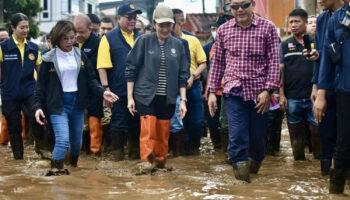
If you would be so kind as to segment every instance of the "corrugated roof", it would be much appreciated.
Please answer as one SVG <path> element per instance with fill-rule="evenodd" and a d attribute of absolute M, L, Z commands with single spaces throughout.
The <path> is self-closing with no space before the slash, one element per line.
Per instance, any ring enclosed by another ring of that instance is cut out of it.
<path fill-rule="evenodd" d="M 186 20 L 185 29 L 188 31 L 193 33 L 199 37 L 203 37 L 210 36 L 210 24 L 215 21 L 216 21 L 217 17 L 217 14 L 215 13 L 211 13 L 213 14 L 187 14 L 186 16 Z"/>

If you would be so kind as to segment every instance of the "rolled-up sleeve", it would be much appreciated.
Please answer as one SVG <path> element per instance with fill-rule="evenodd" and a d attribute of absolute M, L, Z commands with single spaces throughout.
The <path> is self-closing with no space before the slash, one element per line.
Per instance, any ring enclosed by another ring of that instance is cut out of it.
<path fill-rule="evenodd" d="M 215 45 L 214 54 L 212 59 L 209 80 L 209 86 L 208 88 L 209 92 L 215 93 L 219 90 L 221 86 L 221 82 L 224 75 L 225 67 L 226 69 L 225 56 L 226 52 L 225 52 L 223 39 L 224 37 L 222 29 L 218 28 L 217 36 L 215 40 Z"/>
<path fill-rule="evenodd" d="M 179 76 L 178 80 L 179 88 L 186 88 L 187 84 L 187 79 L 188 81 L 190 71 L 189 68 L 189 62 L 187 58 L 186 59 L 185 43 L 183 43 L 183 45 L 181 47 L 182 51 L 181 49 L 180 66 Z M 188 46 L 187 47 L 188 49 Z"/>
<path fill-rule="evenodd" d="M 136 40 L 136 41 L 133 47 L 129 53 L 127 57 L 127 60 L 125 74 L 126 77 L 128 82 L 135 82 L 140 66 L 143 64 L 144 60 L 144 51 L 145 53 L 144 47 L 145 49 L 144 40 L 142 36 Z"/>
<path fill-rule="evenodd" d="M 323 54 L 321 57 L 321 62 L 319 67 L 318 82 L 317 87 L 318 85 L 318 89 L 325 89 L 327 90 L 334 89 L 333 87 L 334 85 L 332 84 L 334 80 L 335 73 L 333 72 L 336 71 L 331 69 L 335 66 L 332 64 L 330 56 L 328 52 L 329 45 L 335 41 L 334 36 L 334 18 L 330 18 L 324 41 L 323 50 Z"/>
<path fill-rule="evenodd" d="M 279 83 L 280 78 L 279 67 L 280 56 L 279 39 L 276 27 L 272 25 L 271 24 L 269 32 L 269 36 L 267 38 L 267 53 L 268 71 L 267 78 L 264 89 L 278 89 L 280 86 L 280 81 Z"/>

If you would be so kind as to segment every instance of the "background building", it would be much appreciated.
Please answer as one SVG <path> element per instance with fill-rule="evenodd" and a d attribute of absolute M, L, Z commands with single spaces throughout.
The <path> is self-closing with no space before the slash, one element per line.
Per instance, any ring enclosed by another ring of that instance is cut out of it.
<path fill-rule="evenodd" d="M 41 0 L 41 7 L 44 9 L 39 13 L 38 20 L 40 22 L 39 27 L 41 33 L 49 33 L 50 31 L 56 23 L 58 21 L 63 19 L 70 20 L 74 19 L 75 16 L 81 13 L 87 14 L 91 13 L 99 15 L 99 0 Z"/>

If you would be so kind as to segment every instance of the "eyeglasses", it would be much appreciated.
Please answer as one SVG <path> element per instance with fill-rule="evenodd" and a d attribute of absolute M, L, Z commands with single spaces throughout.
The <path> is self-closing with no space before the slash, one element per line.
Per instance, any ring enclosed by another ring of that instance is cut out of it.
<path fill-rule="evenodd" d="M 123 17 L 127 18 L 129 21 L 133 20 L 137 20 L 138 19 L 136 15 L 124 15 Z"/>
<path fill-rule="evenodd" d="M 238 10 L 239 8 L 246 9 L 252 4 L 252 1 L 248 2 L 244 2 L 240 4 L 231 4 L 230 7 L 234 10 Z"/>
<path fill-rule="evenodd" d="M 76 38 L 76 36 L 72 36 L 74 37 L 64 37 L 62 38 L 64 42 L 67 42 L 65 43 L 71 42 L 69 41 L 75 42 Z"/>

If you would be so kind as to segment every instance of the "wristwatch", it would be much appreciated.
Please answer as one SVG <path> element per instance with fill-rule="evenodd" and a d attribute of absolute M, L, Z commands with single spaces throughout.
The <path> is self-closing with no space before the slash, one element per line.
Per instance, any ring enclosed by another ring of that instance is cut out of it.
<path fill-rule="evenodd" d="M 195 73 L 192 74 L 192 75 L 194 79 L 197 75 Z"/>
<path fill-rule="evenodd" d="M 101 86 L 105 89 L 109 88 L 109 85 L 103 85 Z"/>
<path fill-rule="evenodd" d="M 187 103 L 187 98 L 180 98 L 180 101 L 185 101 L 183 102 Z"/>
<path fill-rule="evenodd" d="M 273 94 L 274 90 L 270 89 L 265 89 L 265 91 L 267 91 L 270 95 Z"/>

